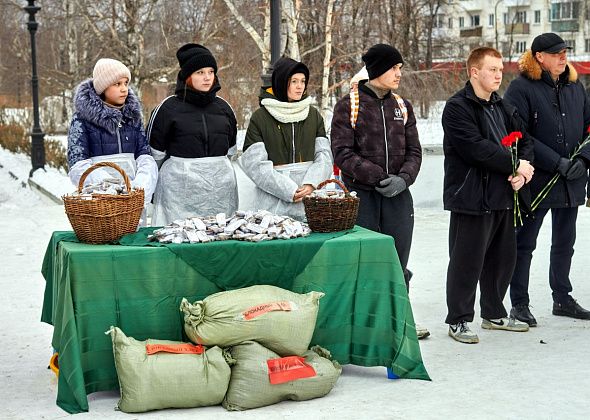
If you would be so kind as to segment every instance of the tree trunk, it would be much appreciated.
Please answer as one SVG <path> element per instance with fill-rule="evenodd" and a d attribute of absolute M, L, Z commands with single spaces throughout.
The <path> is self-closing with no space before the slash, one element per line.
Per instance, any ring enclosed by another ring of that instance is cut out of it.
<path fill-rule="evenodd" d="M 333 13 L 335 0 L 329 0 L 326 9 L 326 15 L 324 31 L 325 35 L 325 52 L 323 62 L 322 82 L 321 93 L 321 104 L 320 108 L 323 117 L 326 118 L 326 113 L 330 110 L 329 106 L 330 102 L 330 95 L 328 90 L 329 84 L 329 78 L 331 66 L 332 42 L 332 35 Z"/>

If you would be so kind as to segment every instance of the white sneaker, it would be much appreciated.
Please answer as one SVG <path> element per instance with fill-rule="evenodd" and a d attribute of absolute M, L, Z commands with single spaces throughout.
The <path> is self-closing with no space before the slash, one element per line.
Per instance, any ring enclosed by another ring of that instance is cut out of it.
<path fill-rule="evenodd" d="M 466 321 L 461 321 L 458 323 L 449 325 L 448 335 L 457 341 L 464 343 L 472 344 L 479 343 L 478 335 L 471 331 Z"/>
<path fill-rule="evenodd" d="M 417 338 L 420 340 L 424 339 L 430 336 L 430 333 L 428 329 L 420 325 L 416 324 L 416 330 Z"/>
<path fill-rule="evenodd" d="M 494 330 L 502 330 L 518 332 L 525 332 L 529 330 L 529 326 L 527 323 L 519 321 L 515 318 L 511 316 L 498 319 L 483 319 L 482 322 L 481 327 L 485 329 Z"/>

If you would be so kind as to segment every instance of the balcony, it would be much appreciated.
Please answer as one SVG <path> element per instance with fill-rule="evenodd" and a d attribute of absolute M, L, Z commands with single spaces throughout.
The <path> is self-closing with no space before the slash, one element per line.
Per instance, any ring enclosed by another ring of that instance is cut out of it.
<path fill-rule="evenodd" d="M 530 6 L 531 2 L 530 0 L 504 0 L 504 5 L 507 7 L 515 7 Z"/>
<path fill-rule="evenodd" d="M 579 31 L 579 22 L 576 18 L 576 20 L 559 20 L 551 22 L 551 32 L 574 32 Z"/>
<path fill-rule="evenodd" d="M 482 10 L 482 2 L 478 0 L 462 0 L 459 5 L 464 10 L 468 12 L 477 11 Z"/>
<path fill-rule="evenodd" d="M 509 35 L 514 34 L 512 35 L 525 34 L 530 34 L 530 30 L 529 23 L 521 23 L 523 22 L 519 23 L 509 24 L 505 26 L 505 35 Z"/>
<path fill-rule="evenodd" d="M 481 37 L 482 35 L 482 26 L 476 26 L 478 27 L 473 27 L 460 30 L 460 37 Z"/>

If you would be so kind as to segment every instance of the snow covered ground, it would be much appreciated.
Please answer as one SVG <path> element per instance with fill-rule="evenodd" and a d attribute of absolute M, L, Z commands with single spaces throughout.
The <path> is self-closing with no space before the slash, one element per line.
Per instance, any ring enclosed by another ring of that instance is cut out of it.
<path fill-rule="evenodd" d="M 420 342 L 425 364 L 432 378 L 432 382 L 412 380 L 386 380 L 385 368 L 366 368 L 347 366 L 332 392 L 324 398 L 303 402 L 289 402 L 240 413 L 226 412 L 221 406 L 186 410 L 167 410 L 131 416 L 114 410 L 118 397 L 116 391 L 89 395 L 90 413 L 76 415 L 76 419 L 117 419 L 141 418 L 152 419 L 215 418 L 329 419 L 440 419 L 577 419 L 588 418 L 590 379 L 590 322 L 552 316 L 550 291 L 547 278 L 550 239 L 548 223 L 543 227 L 531 271 L 531 288 L 532 310 L 540 325 L 526 333 L 494 332 L 480 329 L 478 316 L 472 326 L 482 341 L 476 345 L 466 345 L 455 342 L 447 336 L 445 293 L 445 278 L 448 253 L 447 248 L 448 214 L 442 210 L 442 156 L 425 156 L 422 171 L 412 190 L 416 206 L 414 239 L 410 267 L 415 272 L 410 293 L 416 320 L 431 330 L 431 337 Z M 71 229 L 62 207 L 46 199 L 26 186 L 30 163 L 29 158 L 11 154 L 0 148 L 0 233 L 1 274 L 0 278 L 2 318 L 0 333 L 3 350 L 0 355 L 0 399 L 3 403 L 0 413 L 1 419 L 56 419 L 70 416 L 55 405 L 57 382 L 55 376 L 47 367 L 51 351 L 50 346 L 52 327 L 39 322 L 45 283 L 40 272 L 43 255 L 52 231 Z M 585 306 L 590 306 L 590 285 L 586 268 L 590 253 L 590 210 L 581 206 L 578 222 L 578 239 L 572 270 L 575 297 Z M 73 189 L 65 175 L 49 169 L 46 174 L 36 171 L 35 180 L 56 191 Z M 437 125 L 420 128 L 436 137 Z"/>

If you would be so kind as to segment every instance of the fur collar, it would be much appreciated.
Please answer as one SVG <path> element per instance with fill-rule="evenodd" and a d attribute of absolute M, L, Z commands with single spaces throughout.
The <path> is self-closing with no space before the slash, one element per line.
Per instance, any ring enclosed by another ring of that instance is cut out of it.
<path fill-rule="evenodd" d="M 141 106 L 139 100 L 131 88 L 124 106 L 120 109 L 111 108 L 106 105 L 95 91 L 92 84 L 92 80 L 88 79 L 81 83 L 77 89 L 74 98 L 74 105 L 75 111 L 80 119 L 86 120 L 106 130 L 111 133 L 115 133 L 121 118 L 130 121 L 132 126 L 137 126 L 142 124 L 142 117 Z"/>
<path fill-rule="evenodd" d="M 262 99 L 261 104 L 275 119 L 282 123 L 292 123 L 305 120 L 308 116 L 310 106 L 314 100 L 310 97 L 306 98 L 296 102 L 285 102 L 272 98 L 266 98 Z"/>
<path fill-rule="evenodd" d="M 539 63 L 533 56 L 531 50 L 527 50 L 520 58 L 518 61 L 518 65 L 520 73 L 524 76 L 532 80 L 541 80 L 543 71 Z M 578 77 L 577 71 L 575 69 L 572 65 L 568 63 L 565 73 L 569 73 L 566 75 L 568 76 L 567 81 L 573 83 L 577 81 Z"/>

